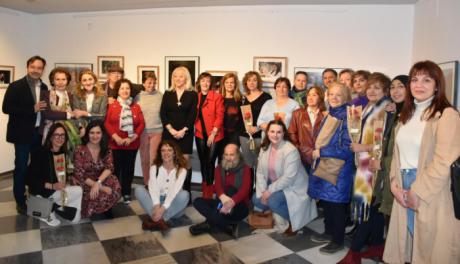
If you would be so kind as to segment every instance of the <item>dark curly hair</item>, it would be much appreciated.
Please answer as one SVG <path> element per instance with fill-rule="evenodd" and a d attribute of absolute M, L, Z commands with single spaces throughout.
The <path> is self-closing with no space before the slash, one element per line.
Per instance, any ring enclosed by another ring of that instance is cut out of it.
<path fill-rule="evenodd" d="M 85 133 L 82 139 L 82 141 L 84 145 L 88 144 L 89 140 L 89 133 L 94 127 L 98 127 L 101 129 L 102 133 L 102 137 L 100 143 L 100 159 L 104 159 L 109 152 L 108 137 L 108 135 L 104 126 L 103 122 L 100 120 L 93 120 L 87 125 Z"/>

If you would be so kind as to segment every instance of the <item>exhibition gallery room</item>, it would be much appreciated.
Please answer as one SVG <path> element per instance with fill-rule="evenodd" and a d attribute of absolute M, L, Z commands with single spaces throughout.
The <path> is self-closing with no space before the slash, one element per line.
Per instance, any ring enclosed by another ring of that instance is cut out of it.
<path fill-rule="evenodd" d="M 252 131 L 240 149 L 237 144 L 217 150 L 222 155 L 208 168 L 197 148 L 203 142 L 213 151 L 217 127 L 199 137 L 196 132 L 205 125 L 206 115 L 197 114 L 191 127 L 180 130 L 160 122 L 160 130 L 181 142 L 182 138 L 190 138 L 191 153 L 182 145 L 160 142 L 161 137 L 144 139 L 140 136 L 141 148 L 130 149 L 144 129 L 138 131 L 136 108 L 130 106 L 132 93 L 149 94 L 147 84 L 153 82 L 153 93 L 162 94 L 164 102 L 152 100 L 150 107 L 163 111 L 168 91 L 175 87 L 178 97 L 173 106 L 180 110 L 188 103 L 178 95 L 181 82 L 201 89 L 192 113 L 207 106 L 200 101 L 225 92 L 227 76 L 240 91 L 239 96 L 246 97 L 252 75 L 260 89 L 275 98 L 279 93 L 274 81 L 281 77 L 293 88 L 298 72 L 306 72 L 305 87 L 317 86 L 327 90 L 323 70 L 330 69 L 337 73 L 349 69 L 353 72 L 383 73 L 389 81 L 400 75 L 408 75 L 413 63 L 429 60 L 442 69 L 446 79 L 446 96 L 452 105 L 459 106 L 458 77 L 460 54 L 460 0 L 124 0 L 0 0 L 0 100 L 2 104 L 0 121 L 0 263 L 260 263 L 383 263 L 382 258 L 364 254 L 374 249 L 372 243 L 365 242 L 358 259 L 350 257 L 359 221 L 352 221 L 350 203 L 345 203 L 346 222 L 341 244 L 331 249 L 332 235 L 327 235 L 324 205 L 303 193 L 310 218 L 299 226 L 288 207 L 290 222 L 274 212 L 268 216 L 252 210 L 260 171 L 245 165 L 244 147 L 255 153 L 252 144 L 266 135 L 252 138 Z M 237 204 L 221 186 L 207 180 L 204 171 L 214 171 L 214 165 L 220 166 L 214 172 L 223 183 L 233 179 L 239 189 L 246 184 L 246 167 L 248 177 L 244 217 L 236 222 L 228 220 L 245 201 Z M 104 98 L 103 119 L 92 113 L 100 92 Z M 80 188 L 77 178 L 99 166 L 102 172 L 93 179 L 82 179 Z M 82 101 L 88 112 L 73 110 L 77 97 L 85 93 L 92 94 Z M 50 117 L 54 107 L 69 107 L 62 120 Z M 152 153 L 142 148 L 143 139 L 157 146 Z M 134 170 L 129 182 L 110 173 L 117 171 L 124 175 Z M 126 140 L 113 136 L 112 128 L 130 135 Z M 112 111 L 118 111 L 115 129 L 109 126 Z M 145 168 L 144 155 L 157 155 Z M 308 180 L 309 165 L 291 173 L 303 172 Z M 102 90 L 85 91 L 88 82 Z M 42 172 L 43 167 L 54 179 L 39 176 Z M 34 154 L 33 147 L 53 154 Z M 281 197 L 289 204 L 292 197 L 286 192 Z M 273 166 L 267 164 L 270 186 Z M 388 233 L 388 217 L 386 217 L 383 237 Z M 271 205 L 264 198 L 268 188 L 258 203 Z M 128 87 L 128 99 L 124 100 L 123 87 Z M 228 156 L 233 150 L 237 154 L 234 162 Z M 110 98 L 113 83 L 118 94 Z M 213 206 L 203 210 L 204 199 Z M 225 226 L 212 217 L 231 223 Z M 26 133 L 32 116 L 31 134 Z M 42 102 L 42 94 L 48 94 L 48 101 Z M 149 115 L 144 113 L 146 130 Z M 175 174 L 169 179 L 170 165 Z M 287 225 L 280 231 L 281 219 Z M 267 143 L 274 143 L 268 132 Z M 91 165 L 80 165 L 86 159 Z M 168 196 L 175 191 L 174 201 Z M 180 195 L 185 207 L 180 208 Z M 176 187 L 181 178 L 184 185 Z"/>

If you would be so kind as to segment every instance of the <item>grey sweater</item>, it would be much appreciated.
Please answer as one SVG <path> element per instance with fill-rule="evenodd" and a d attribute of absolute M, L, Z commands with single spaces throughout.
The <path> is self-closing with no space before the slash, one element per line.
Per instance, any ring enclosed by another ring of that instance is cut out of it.
<path fill-rule="evenodd" d="M 149 133 L 162 133 L 163 129 L 162 123 L 160 117 L 160 108 L 163 95 L 160 91 L 154 91 L 150 93 L 145 91 L 141 91 L 135 98 L 135 102 L 139 104 L 143 113 L 145 121 L 145 128 L 144 132 Z"/>

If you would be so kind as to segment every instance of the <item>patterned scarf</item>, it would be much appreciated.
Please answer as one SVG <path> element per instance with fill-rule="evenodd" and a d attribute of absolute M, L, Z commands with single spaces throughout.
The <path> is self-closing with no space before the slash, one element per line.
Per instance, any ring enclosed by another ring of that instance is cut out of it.
<path fill-rule="evenodd" d="M 120 115 L 120 130 L 128 133 L 128 137 L 130 137 L 130 138 L 134 136 L 133 119 L 132 112 L 130 106 L 132 103 L 132 99 L 131 97 L 126 100 L 121 99 L 118 95 L 117 101 L 121 104 L 122 109 Z"/>
<path fill-rule="evenodd" d="M 383 99 L 374 106 L 369 105 L 362 111 L 365 113 L 362 121 L 361 138 L 360 144 L 373 145 L 374 147 L 373 151 L 369 152 L 362 152 L 356 153 L 357 163 L 358 164 L 354 183 L 354 189 L 352 203 L 352 213 L 355 221 L 361 222 L 368 220 L 373 194 L 373 190 L 375 182 L 376 174 L 369 169 L 369 163 L 371 158 L 380 159 L 381 157 L 382 142 L 384 126 L 387 116 L 384 109 L 389 101 L 385 99 Z M 370 106 L 372 109 L 368 110 Z"/>

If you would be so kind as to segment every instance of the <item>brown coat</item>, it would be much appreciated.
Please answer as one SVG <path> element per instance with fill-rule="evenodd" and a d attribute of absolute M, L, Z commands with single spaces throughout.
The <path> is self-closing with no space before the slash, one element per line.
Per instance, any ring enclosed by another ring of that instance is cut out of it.
<path fill-rule="evenodd" d="M 433 263 L 440 264 L 449 263 L 456 264 L 460 263 L 460 222 L 454 218 L 452 195 L 450 188 L 451 183 L 450 174 L 450 165 L 460 156 L 460 115 L 452 108 L 446 108 L 442 115 L 438 114 L 427 122 L 423 134 L 419 157 L 416 179 L 413 183 L 411 188 L 420 198 L 419 212 L 415 214 L 412 263 Z M 407 258 L 406 244 L 408 236 L 407 227 L 406 209 L 395 201 L 393 204 L 390 224 L 383 258 L 386 263 L 399 263 L 410 262 Z M 395 146 L 390 175 L 391 180 L 395 179 L 402 186 L 400 170 L 399 150 L 396 144 Z M 400 124 L 397 125 L 396 134 L 399 129 Z"/>
<path fill-rule="evenodd" d="M 315 143 L 316 137 L 319 131 L 321 122 L 324 117 L 326 112 L 319 111 L 314 126 L 311 122 L 307 111 L 307 107 L 303 107 L 305 108 L 298 109 L 293 112 L 291 121 L 288 130 L 289 136 L 292 142 L 300 152 L 302 162 L 311 165 L 312 161 L 312 152 L 315 148 Z"/>

